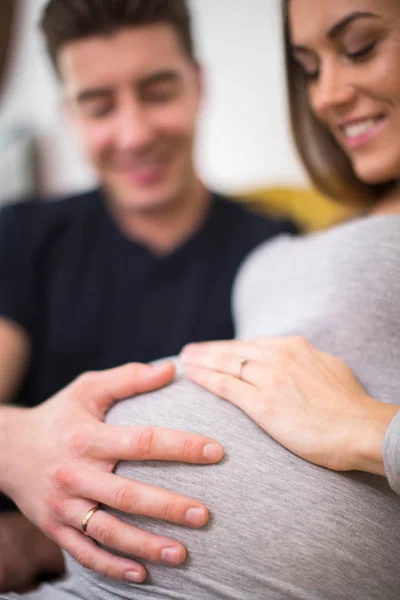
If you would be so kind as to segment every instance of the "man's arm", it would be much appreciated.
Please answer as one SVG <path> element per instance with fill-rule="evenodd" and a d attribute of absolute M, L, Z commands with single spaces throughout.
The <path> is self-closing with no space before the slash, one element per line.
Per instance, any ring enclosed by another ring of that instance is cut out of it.
<path fill-rule="evenodd" d="M 63 569 L 63 560 L 59 547 L 48 538 L 21 513 L 15 511 L 11 513 L 0 513 L 0 592 L 19 591 L 34 584 L 37 577 L 42 574 L 61 574 Z M 0 404 L 5 404 L 13 401 L 22 384 L 28 368 L 31 352 L 31 346 L 29 338 L 23 328 L 11 320 L 4 318 L 0 318 Z"/>
<path fill-rule="evenodd" d="M 0 404 L 13 401 L 22 384 L 28 368 L 31 352 L 31 346 L 29 337 L 21 326 L 11 320 L 4 318 L 0 318 Z"/>

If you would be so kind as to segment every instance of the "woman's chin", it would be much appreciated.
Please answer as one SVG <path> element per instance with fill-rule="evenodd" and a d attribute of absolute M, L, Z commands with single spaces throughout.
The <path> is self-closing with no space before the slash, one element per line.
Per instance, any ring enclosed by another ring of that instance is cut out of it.
<path fill-rule="evenodd" d="M 363 161 L 358 163 L 354 161 L 353 166 L 356 175 L 363 183 L 371 185 L 376 185 L 388 183 L 388 182 L 400 179 L 400 168 L 399 161 L 395 164 L 379 164 L 378 161 Z"/>

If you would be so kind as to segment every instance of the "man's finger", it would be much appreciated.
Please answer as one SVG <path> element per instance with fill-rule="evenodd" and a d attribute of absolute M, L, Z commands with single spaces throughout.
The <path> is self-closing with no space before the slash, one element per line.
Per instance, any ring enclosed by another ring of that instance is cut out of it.
<path fill-rule="evenodd" d="M 88 407 L 96 418 L 103 419 L 106 411 L 117 401 L 132 397 L 137 394 L 151 391 L 163 387 L 172 381 L 176 371 L 175 365 L 171 360 L 156 366 L 137 363 L 131 363 L 113 369 L 92 373 L 86 373 L 79 377 L 69 388 L 70 394 L 77 394 L 80 399 L 84 398 Z"/>
<path fill-rule="evenodd" d="M 87 532 L 89 536 L 108 549 L 124 553 L 139 559 L 172 566 L 177 566 L 184 562 L 186 558 L 186 551 L 183 546 L 170 539 L 152 534 L 122 521 L 116 517 L 104 511 L 99 510 L 90 521 Z"/>
<path fill-rule="evenodd" d="M 86 568 L 108 577 L 116 579 L 134 582 L 143 582 L 147 575 L 146 570 L 143 566 L 132 560 L 116 556 L 97 546 L 95 542 L 76 529 L 68 527 L 64 527 L 60 532 L 56 541 L 79 563 Z"/>
<path fill-rule="evenodd" d="M 186 550 L 183 545 L 174 540 L 147 532 L 116 517 L 100 507 L 89 520 L 86 532 L 88 536 L 109 550 L 127 554 L 138 559 L 174 566 L 181 564 L 186 559 Z M 75 526 L 76 530 L 81 528 L 82 516 L 90 505 L 83 501 L 81 502 L 70 502 L 66 519 Z"/>
<path fill-rule="evenodd" d="M 219 462 L 223 456 L 223 448 L 219 443 L 202 435 L 152 426 L 143 427 L 135 426 L 130 427 L 101 424 L 97 428 L 90 445 L 89 452 L 92 457 L 116 462 L 120 460 L 156 460 L 182 462 L 196 464 L 209 464 Z"/>
<path fill-rule="evenodd" d="M 100 503 L 125 513 L 140 515 L 167 521 L 186 526 L 196 527 L 203 527 L 208 521 L 208 512 L 204 505 L 197 501 L 161 488 L 156 487 L 112 474 L 104 474 L 100 477 L 96 474 L 88 472 L 82 478 L 74 492 L 78 497 L 95 499 L 95 503 Z"/>

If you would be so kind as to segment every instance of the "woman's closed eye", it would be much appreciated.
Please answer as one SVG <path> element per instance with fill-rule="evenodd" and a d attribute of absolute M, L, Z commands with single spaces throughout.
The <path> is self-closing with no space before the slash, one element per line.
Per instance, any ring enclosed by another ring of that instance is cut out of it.
<path fill-rule="evenodd" d="M 302 72 L 307 81 L 312 81 L 318 79 L 319 75 L 319 68 L 311 68 L 307 66 L 306 66 L 300 61 L 296 61 Z"/>
<path fill-rule="evenodd" d="M 372 55 L 378 44 L 378 41 L 374 41 L 355 51 L 350 52 L 348 50 L 344 52 L 346 59 L 356 62 L 369 59 Z M 293 57 L 296 62 L 302 71 L 307 81 L 314 81 L 318 79 L 320 71 L 318 67 L 313 65 L 316 61 L 309 61 L 294 55 Z"/>
<path fill-rule="evenodd" d="M 371 43 L 370 43 L 358 50 L 353 52 L 347 52 L 346 54 L 348 58 L 357 60 L 358 59 L 366 58 L 373 53 L 378 43 L 379 42 L 375 41 Z"/>
<path fill-rule="evenodd" d="M 318 79 L 319 75 L 319 70 L 314 71 L 310 71 L 310 72 L 303 68 L 302 67 L 303 73 L 307 81 L 314 81 Z"/>
<path fill-rule="evenodd" d="M 316 79 L 319 74 L 319 67 L 318 60 L 312 56 L 300 55 L 294 53 L 292 56 L 295 61 L 305 77 L 308 80 Z"/>

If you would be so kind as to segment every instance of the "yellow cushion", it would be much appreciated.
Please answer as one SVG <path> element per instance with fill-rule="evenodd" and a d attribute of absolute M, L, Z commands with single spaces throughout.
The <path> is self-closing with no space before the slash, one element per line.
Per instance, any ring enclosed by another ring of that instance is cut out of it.
<path fill-rule="evenodd" d="M 345 220 L 350 217 L 352 213 L 350 209 L 337 203 L 325 197 L 315 190 L 310 188 L 292 187 L 267 187 L 243 192 L 240 196 L 241 199 L 251 204 L 255 209 L 271 215 L 284 216 L 292 219 L 303 231 L 314 231 L 324 229 L 335 223 Z"/>

